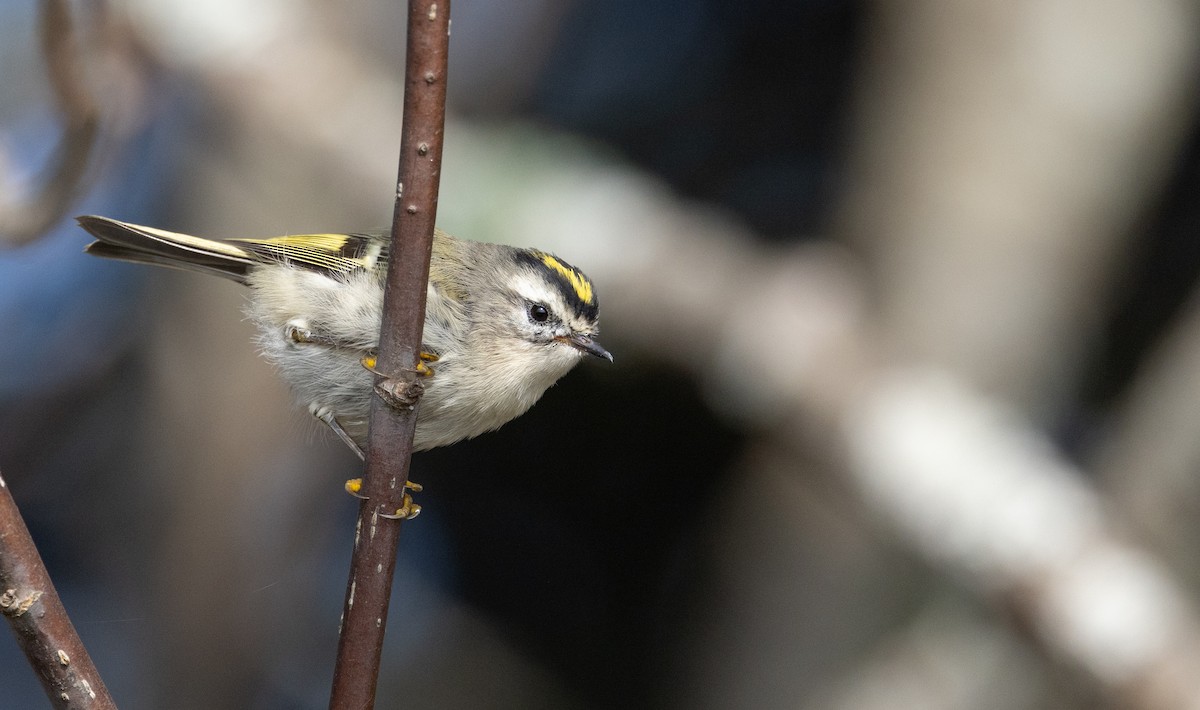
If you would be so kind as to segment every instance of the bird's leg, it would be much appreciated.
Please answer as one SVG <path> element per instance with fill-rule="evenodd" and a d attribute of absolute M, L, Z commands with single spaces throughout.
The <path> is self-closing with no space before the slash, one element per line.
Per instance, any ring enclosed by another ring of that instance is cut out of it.
<path fill-rule="evenodd" d="M 388 405 L 397 408 L 404 406 L 411 409 L 422 394 L 424 387 L 420 382 L 406 383 L 386 378 L 376 386 L 376 390 Z M 302 319 L 294 319 L 285 326 L 285 336 L 296 344 L 311 344 L 339 348 L 352 348 L 353 346 L 313 332 Z M 361 460 L 365 461 L 365 453 L 355 440 L 347 433 L 335 416 L 328 408 L 312 403 L 309 411 L 329 427 Z M 407 491 L 420 492 L 424 487 L 412 481 L 405 481 L 401 507 L 393 514 L 380 514 L 380 517 L 403 520 L 418 517 L 422 507 L 415 503 Z M 417 374 L 423 377 L 430 377 L 435 373 L 425 363 L 439 360 L 436 354 L 422 352 L 416 369 Z M 360 477 L 345 481 L 344 488 L 350 494 L 365 501 L 368 497 L 362 493 L 363 481 Z M 364 368 L 377 375 L 375 351 L 371 350 L 362 356 L 361 361 Z"/>
<path fill-rule="evenodd" d="M 348 343 L 340 341 L 313 331 L 304 319 L 296 318 L 289 321 L 284 328 L 284 334 L 286 338 L 297 344 L 313 344 L 336 348 L 346 348 L 353 347 Z"/>
<path fill-rule="evenodd" d="M 365 460 L 365 454 L 361 448 L 357 443 L 345 430 L 340 424 L 332 412 L 328 408 L 312 403 L 309 408 L 312 415 L 324 423 L 358 456 L 360 460 Z"/>
<path fill-rule="evenodd" d="M 328 425 L 360 459 L 365 461 L 365 455 L 361 448 L 348 434 L 328 409 L 324 408 L 319 408 L 314 405 L 310 409 L 316 417 Z M 392 519 L 413 519 L 421 512 L 421 506 L 413 502 L 411 495 L 405 492 L 402 498 L 402 504 L 395 514 L 381 514 L 381 517 Z M 369 497 L 362 493 L 363 483 L 362 478 L 354 478 L 346 481 L 344 487 L 348 493 L 358 498 L 365 500 Z M 405 491 L 419 492 L 423 490 L 423 486 L 415 482 L 406 480 L 404 484 Z M 366 361 L 369 355 L 363 358 L 366 367 Z"/>
<path fill-rule="evenodd" d="M 311 405 L 310 410 L 314 416 L 326 424 L 362 461 L 366 459 L 363 451 L 344 429 L 328 409 Z M 406 492 L 402 499 L 402 505 L 394 514 L 386 514 L 382 515 L 391 519 L 414 519 L 419 513 L 422 507 L 414 503 L 410 495 Z M 364 500 L 368 498 L 361 493 L 363 482 L 361 478 L 354 478 L 346 481 L 344 487 L 347 492 L 356 497 Z M 423 486 L 411 481 L 406 481 L 404 487 L 415 493 L 423 490 Z"/>

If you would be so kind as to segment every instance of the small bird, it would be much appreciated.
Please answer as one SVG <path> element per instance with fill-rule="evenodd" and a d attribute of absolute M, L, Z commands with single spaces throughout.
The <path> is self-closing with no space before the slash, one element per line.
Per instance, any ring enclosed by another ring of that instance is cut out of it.
<path fill-rule="evenodd" d="M 414 440 L 415 451 L 443 446 L 490 431 L 524 413 L 586 354 L 613 361 L 612 355 L 598 343 L 598 301 L 593 284 L 581 271 L 555 256 L 538 250 L 462 240 L 435 229 L 419 372 L 426 375 Z M 382 314 L 383 290 L 388 262 L 388 238 L 383 233 L 309 234 L 257 239 L 211 240 L 96 216 L 80 216 L 77 222 L 97 239 L 85 251 L 101 257 L 174 267 L 224 277 L 250 287 L 247 314 L 257 327 L 257 345 L 310 412 L 327 425 L 361 458 L 365 449 L 375 356 Z"/>

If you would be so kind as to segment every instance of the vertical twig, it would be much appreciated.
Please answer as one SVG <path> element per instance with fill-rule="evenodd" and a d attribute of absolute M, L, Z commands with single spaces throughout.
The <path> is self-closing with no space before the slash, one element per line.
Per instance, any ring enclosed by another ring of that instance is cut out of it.
<path fill-rule="evenodd" d="M 420 350 L 442 152 L 449 31 L 449 1 L 409 0 L 405 88 L 399 174 L 391 236 L 391 248 L 377 363 L 381 376 L 375 384 L 403 388 L 417 386 L 415 367 Z M 338 710 L 373 708 L 400 530 L 400 520 L 380 517 L 397 510 L 403 503 L 404 485 L 407 480 L 417 413 L 416 407 L 403 411 L 385 405 L 377 395 L 373 396 L 363 490 L 367 497 L 360 508 L 329 707 Z"/>
<path fill-rule="evenodd" d="M 38 675 L 53 706 L 60 709 L 112 709 L 116 707 L 66 613 L 4 480 L 0 476 L 0 612 L 8 621 L 29 662 Z"/>

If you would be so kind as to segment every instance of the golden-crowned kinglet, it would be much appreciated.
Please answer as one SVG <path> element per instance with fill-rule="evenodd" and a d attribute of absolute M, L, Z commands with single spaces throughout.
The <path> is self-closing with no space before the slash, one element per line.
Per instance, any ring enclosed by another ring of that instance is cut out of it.
<path fill-rule="evenodd" d="M 598 303 L 592 283 L 581 271 L 552 255 L 535 250 L 461 240 L 438 230 L 434 234 L 420 370 L 429 375 L 418 414 L 414 449 L 423 450 L 450 444 L 497 428 L 526 411 L 586 353 L 611 360 L 613 356 L 594 340 L 598 329 Z M 260 239 L 210 240 L 95 216 L 82 216 L 78 223 L 98 239 L 87 247 L 87 253 L 115 259 L 176 267 L 226 277 L 251 288 L 247 314 L 258 327 L 257 344 L 313 415 L 323 421 L 361 456 L 365 443 L 373 378 L 370 372 L 380 328 L 388 246 L 385 234 L 309 234 Z"/>

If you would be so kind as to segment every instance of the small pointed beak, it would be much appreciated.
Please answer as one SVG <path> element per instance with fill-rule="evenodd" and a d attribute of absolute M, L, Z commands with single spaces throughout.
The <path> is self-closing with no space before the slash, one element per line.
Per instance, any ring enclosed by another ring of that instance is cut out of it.
<path fill-rule="evenodd" d="M 589 336 L 580 334 L 574 334 L 570 336 L 564 336 L 557 339 L 576 348 L 585 353 L 613 362 L 613 355 Z"/>

